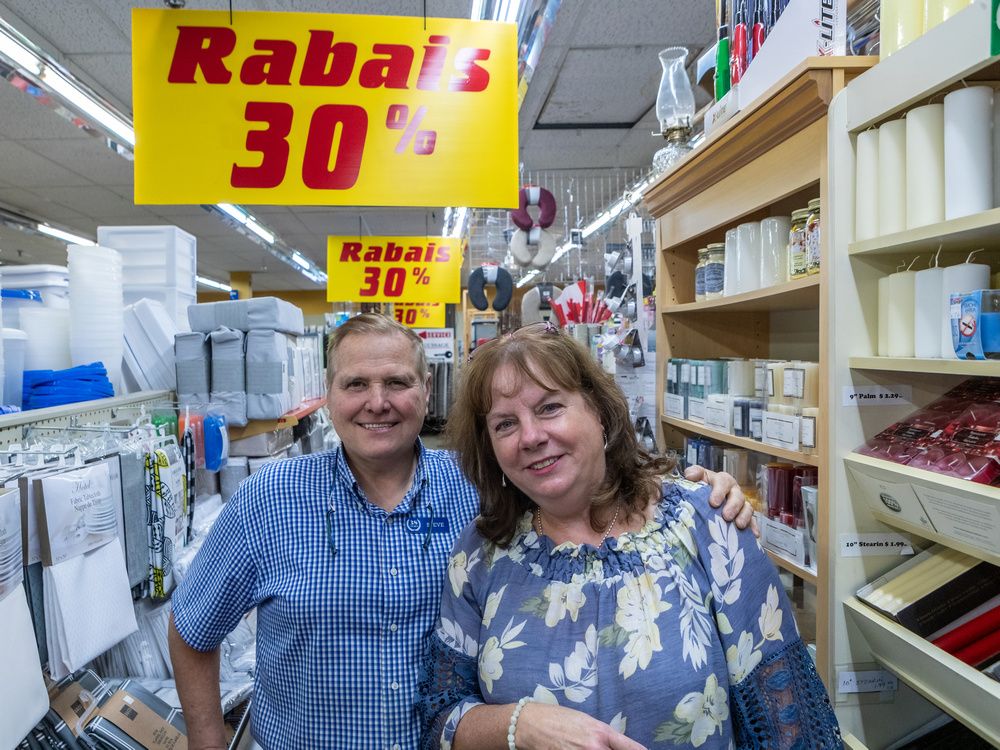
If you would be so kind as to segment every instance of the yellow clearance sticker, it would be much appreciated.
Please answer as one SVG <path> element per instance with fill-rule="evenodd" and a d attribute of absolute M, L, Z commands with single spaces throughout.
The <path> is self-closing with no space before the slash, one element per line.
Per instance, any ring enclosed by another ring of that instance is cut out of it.
<path fill-rule="evenodd" d="M 133 96 L 135 135 L 135 200 L 137 204 L 218 203 L 272 204 L 515 207 L 518 189 L 516 28 L 514 24 L 427 18 L 403 17 L 238 11 L 229 12 L 133 8 Z"/>
<path fill-rule="evenodd" d="M 444 328 L 446 323 L 446 307 L 444 303 L 434 302 L 427 303 L 396 303 L 393 307 L 395 319 L 404 326 L 415 328 Z"/>
<path fill-rule="evenodd" d="M 327 274 L 327 300 L 333 302 L 362 302 L 425 303 L 429 302 L 458 303 L 461 297 L 460 283 L 464 249 L 460 239 L 448 237 L 357 237 L 329 236 L 328 241 Z"/>

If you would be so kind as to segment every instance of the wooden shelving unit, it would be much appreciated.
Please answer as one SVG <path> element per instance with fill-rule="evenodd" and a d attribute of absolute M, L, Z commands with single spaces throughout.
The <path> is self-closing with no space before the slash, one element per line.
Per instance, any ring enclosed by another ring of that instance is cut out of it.
<path fill-rule="evenodd" d="M 940 396 L 960 378 L 1000 375 L 999 362 L 877 357 L 878 280 L 904 262 L 923 255 L 919 269 L 941 245 L 945 266 L 961 261 L 969 251 L 984 246 L 988 251 L 975 257 L 990 262 L 1000 246 L 1000 208 L 857 243 L 854 237 L 856 135 L 929 101 L 939 102 L 947 91 L 975 82 L 997 87 L 1000 76 L 1000 58 L 990 55 L 990 31 L 993 21 L 989 5 L 975 2 L 851 82 L 829 108 L 830 209 L 823 212 L 831 258 L 828 303 L 837 316 L 827 318 L 828 364 L 824 369 L 828 385 L 827 469 L 831 502 L 828 533 L 832 540 L 844 535 L 901 533 L 922 547 L 931 539 L 995 563 L 1000 560 L 1000 490 L 857 454 L 855 450 L 885 427 Z M 900 687 L 891 695 L 834 695 L 840 726 L 870 747 L 885 747 L 926 723 L 941 708 L 994 744 L 1000 745 L 1000 685 L 856 600 L 857 589 L 904 561 L 897 553 L 831 558 L 827 583 L 834 603 L 831 613 L 829 667 L 835 674 L 882 666 L 900 677 Z M 869 386 L 908 386 L 912 394 L 909 404 L 842 406 L 843 390 Z"/>
<path fill-rule="evenodd" d="M 876 661 L 893 673 L 904 683 L 939 708 L 963 723 L 995 746 L 1000 746 L 1000 684 L 853 598 L 844 602 L 844 607 L 852 622 L 860 631 L 866 640 Z"/>
<path fill-rule="evenodd" d="M 664 424 L 686 433 L 695 434 L 703 436 L 721 443 L 746 449 L 785 460 L 815 466 L 820 466 L 819 456 L 789 450 L 775 446 L 769 445 L 751 438 L 740 437 L 713 429 L 697 422 L 661 415 L 661 419 Z"/>
<path fill-rule="evenodd" d="M 800 578 L 811 585 L 816 586 L 819 581 L 815 572 L 800 566 L 776 553 L 771 550 L 767 550 L 767 554 L 776 566 Z"/>
<path fill-rule="evenodd" d="M 302 419 L 323 407 L 326 403 L 325 397 L 304 402 L 277 419 L 271 420 L 250 420 L 247 425 L 240 427 L 229 427 L 229 435 L 231 440 L 238 440 L 284 428 L 294 427 Z"/>
<path fill-rule="evenodd" d="M 774 554 L 774 563 L 816 588 L 818 669 L 830 685 L 829 634 L 828 545 L 824 507 L 827 503 L 826 441 L 820 425 L 817 455 L 809 455 L 730 435 L 689 421 L 666 416 L 662 398 L 665 382 L 663 362 L 672 357 L 704 359 L 727 357 L 800 359 L 820 362 L 821 368 L 826 359 L 825 322 L 826 318 L 828 241 L 821 235 L 823 265 L 819 274 L 757 291 L 706 302 L 694 303 L 694 272 L 699 248 L 724 239 L 725 230 L 744 222 L 790 213 L 817 196 L 828 206 L 827 110 L 832 99 L 850 80 L 874 64 L 875 58 L 808 58 L 751 107 L 736 116 L 647 190 L 643 201 L 657 221 L 657 305 L 658 403 L 663 441 L 677 447 L 686 435 L 698 435 L 781 459 L 819 467 L 820 500 L 817 572 L 803 569 Z M 821 404 L 827 398 L 827 386 L 821 378 Z"/>

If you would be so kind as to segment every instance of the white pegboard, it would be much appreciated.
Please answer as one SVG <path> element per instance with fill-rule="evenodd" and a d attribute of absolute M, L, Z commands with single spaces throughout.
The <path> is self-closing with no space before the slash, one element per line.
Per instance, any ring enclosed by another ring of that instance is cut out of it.
<path fill-rule="evenodd" d="M 34 426 L 49 426 L 53 427 L 70 426 L 71 420 L 78 424 L 97 424 L 108 423 L 116 419 L 132 419 L 156 405 L 173 400 L 173 391 L 149 391 L 118 397 L 83 402 L 0 416 L 0 449 L 6 449 L 12 444 L 22 442 L 27 428 Z"/>

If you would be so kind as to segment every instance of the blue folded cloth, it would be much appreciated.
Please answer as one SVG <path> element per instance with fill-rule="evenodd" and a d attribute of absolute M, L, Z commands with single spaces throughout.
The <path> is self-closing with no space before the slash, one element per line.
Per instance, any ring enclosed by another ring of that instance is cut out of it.
<path fill-rule="evenodd" d="M 114 389 L 107 376 L 107 370 L 100 361 L 89 364 L 61 370 L 26 370 L 23 375 L 22 408 L 26 410 L 55 406 L 109 397 L 114 396 Z"/>

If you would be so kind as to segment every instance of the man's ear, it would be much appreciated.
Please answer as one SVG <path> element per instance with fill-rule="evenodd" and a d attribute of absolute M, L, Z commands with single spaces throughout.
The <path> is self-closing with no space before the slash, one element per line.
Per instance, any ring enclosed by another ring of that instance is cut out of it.
<path fill-rule="evenodd" d="M 431 394 L 432 374 L 428 373 L 426 377 L 424 385 L 425 389 L 425 399 L 428 406 L 429 406 L 429 399 Z"/>

